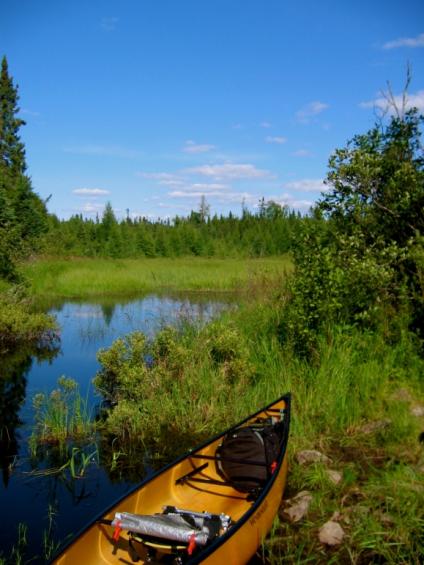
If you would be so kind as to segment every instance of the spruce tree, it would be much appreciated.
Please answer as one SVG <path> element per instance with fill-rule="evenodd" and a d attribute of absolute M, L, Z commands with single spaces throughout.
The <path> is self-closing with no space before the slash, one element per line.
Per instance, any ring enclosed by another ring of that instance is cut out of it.
<path fill-rule="evenodd" d="M 25 148 L 20 138 L 19 131 L 26 122 L 18 117 L 19 110 L 18 103 L 19 99 L 18 90 L 9 74 L 7 59 L 3 57 L 1 65 L 0 80 L 0 241 L 0 276 L 14 278 L 14 263 L 17 257 L 34 249 L 38 238 L 46 229 L 47 214 L 44 202 L 34 193 L 30 179 L 26 174 Z"/>

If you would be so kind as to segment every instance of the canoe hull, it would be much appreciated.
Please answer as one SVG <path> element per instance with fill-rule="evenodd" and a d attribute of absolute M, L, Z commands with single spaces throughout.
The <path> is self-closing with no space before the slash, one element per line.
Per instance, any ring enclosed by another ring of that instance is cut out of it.
<path fill-rule="evenodd" d="M 101 517 L 102 521 L 112 520 L 116 512 L 127 512 L 137 514 L 149 514 L 160 513 L 164 506 L 174 506 L 197 512 L 223 513 L 232 517 L 233 524 L 228 531 L 217 538 L 204 548 L 194 553 L 191 558 L 185 555 L 184 563 L 191 564 L 199 563 L 232 565 L 245 564 L 255 553 L 269 531 L 281 501 L 287 477 L 287 458 L 286 449 L 289 429 L 290 397 L 286 395 L 244 421 L 195 449 L 157 473 L 112 507 Z M 238 491 L 228 484 L 222 483 L 222 479 L 212 459 L 225 434 L 241 425 L 246 425 L 260 417 L 268 419 L 270 415 L 283 414 L 284 410 L 284 440 L 276 469 L 256 499 L 252 501 L 246 494 Z M 136 541 L 131 549 L 126 531 L 122 533 L 117 541 L 113 540 L 113 527 L 93 521 L 53 562 L 57 565 L 81 564 L 88 565 L 131 563 L 134 547 L 140 564 L 148 561 L 147 549 Z M 194 478 L 181 481 L 185 476 L 194 474 Z"/>

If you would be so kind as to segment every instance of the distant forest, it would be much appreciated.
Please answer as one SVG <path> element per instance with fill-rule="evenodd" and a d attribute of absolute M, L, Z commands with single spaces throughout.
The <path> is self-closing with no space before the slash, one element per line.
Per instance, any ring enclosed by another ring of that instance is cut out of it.
<path fill-rule="evenodd" d="M 117 220 L 111 204 L 107 203 L 101 218 L 89 219 L 77 214 L 66 220 L 61 220 L 54 216 L 48 216 L 48 229 L 42 238 L 40 251 L 46 254 L 58 256 L 75 256 L 123 258 L 132 257 L 174 257 L 191 255 L 196 256 L 245 256 L 256 257 L 280 254 L 290 251 L 295 233 L 303 220 L 300 215 L 272 201 L 261 200 L 256 214 L 244 209 L 240 217 L 234 215 L 230 212 L 228 216 L 210 216 L 206 200 L 202 198 L 198 211 L 192 211 L 188 217 L 177 216 L 173 219 L 152 221 L 143 217 L 133 219 L 129 217 L 121 221 Z"/>

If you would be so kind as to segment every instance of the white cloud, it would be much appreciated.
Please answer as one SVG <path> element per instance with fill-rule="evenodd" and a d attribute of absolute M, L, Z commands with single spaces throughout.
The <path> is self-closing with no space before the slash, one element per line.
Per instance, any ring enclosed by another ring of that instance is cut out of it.
<path fill-rule="evenodd" d="M 406 100 L 406 106 L 405 110 L 415 107 L 420 111 L 424 111 L 424 89 L 413 94 L 407 95 Z M 394 108 L 389 106 L 388 99 L 383 96 L 371 101 L 361 103 L 359 107 L 366 108 L 375 108 L 384 111 L 394 112 Z M 393 97 L 393 101 L 394 101 L 398 109 L 402 109 L 403 101 L 403 96 L 404 95 L 400 94 Z"/>
<path fill-rule="evenodd" d="M 109 32 L 114 31 L 116 28 L 119 18 L 115 17 L 103 17 L 100 22 L 100 26 L 104 31 Z"/>
<path fill-rule="evenodd" d="M 193 183 L 190 187 L 194 190 L 203 190 L 207 192 L 209 191 L 218 190 L 224 190 L 228 188 L 229 188 L 229 186 L 225 184 L 213 183 Z"/>
<path fill-rule="evenodd" d="M 266 142 L 272 144 L 283 144 L 287 142 L 287 138 L 280 136 L 267 136 L 265 139 Z"/>
<path fill-rule="evenodd" d="M 298 199 L 289 194 L 285 194 L 281 197 L 273 200 L 282 206 L 287 206 L 291 209 L 298 210 L 302 212 L 308 212 L 314 204 L 314 202 L 310 200 L 302 199 Z"/>
<path fill-rule="evenodd" d="M 325 110 L 330 106 L 325 103 L 318 101 L 313 101 L 305 106 L 300 110 L 296 113 L 296 117 L 299 122 L 304 123 L 310 123 L 311 119 Z"/>
<path fill-rule="evenodd" d="M 150 179 L 157 181 L 159 185 L 170 186 L 180 186 L 184 184 L 184 182 L 179 176 L 172 173 L 162 172 L 154 172 L 150 173 L 146 172 L 138 172 L 137 175 L 143 178 Z"/>
<path fill-rule="evenodd" d="M 266 121 L 264 121 L 260 123 L 260 126 L 263 128 L 271 128 L 272 126 L 272 124 Z"/>
<path fill-rule="evenodd" d="M 77 188 L 79 189 L 74 189 L 72 192 L 77 195 L 84 196 L 99 196 L 106 195 L 110 194 L 110 191 L 108 190 L 96 188 L 91 189 L 89 188 Z"/>
<path fill-rule="evenodd" d="M 313 155 L 309 150 L 305 149 L 300 149 L 291 153 L 292 156 L 299 157 L 310 157 Z"/>
<path fill-rule="evenodd" d="M 202 196 L 206 196 L 206 195 L 210 197 L 215 196 L 222 196 L 222 193 L 215 191 L 206 192 L 202 190 L 202 191 L 183 190 L 181 191 L 173 191 L 167 194 L 170 196 L 176 198 L 192 198 L 196 197 L 198 198 Z"/>
<path fill-rule="evenodd" d="M 93 215 L 102 213 L 104 209 L 104 205 L 103 204 L 93 203 L 89 203 L 89 202 L 80 207 L 75 209 L 76 212 L 85 214 L 89 215 Z"/>
<path fill-rule="evenodd" d="M 144 156 L 144 153 L 140 151 L 115 145 L 106 146 L 100 145 L 94 145 L 89 144 L 85 145 L 66 147 L 64 149 L 65 152 L 75 154 L 90 155 L 114 157 L 125 158 L 136 158 Z"/>
<path fill-rule="evenodd" d="M 291 190 L 297 192 L 320 192 L 328 190 L 328 187 L 324 183 L 322 179 L 300 179 L 300 180 L 284 183 L 283 187 L 287 190 Z"/>
<path fill-rule="evenodd" d="M 208 199 L 213 198 L 214 200 L 214 204 L 219 203 L 240 203 L 244 200 L 246 202 L 256 202 L 258 198 L 249 193 L 245 192 L 214 192 L 206 193 L 202 191 L 197 192 L 183 191 L 175 191 L 168 194 L 168 196 L 175 198 L 193 198 L 198 199 L 205 195 Z"/>
<path fill-rule="evenodd" d="M 270 172 L 266 170 L 258 169 L 252 164 L 240 164 L 226 163 L 221 165 L 204 165 L 187 169 L 186 172 L 190 174 L 197 174 L 210 177 L 213 177 L 217 179 L 238 179 L 247 178 L 251 179 L 268 177 L 270 176 Z"/>
<path fill-rule="evenodd" d="M 420 47 L 424 47 L 424 32 L 416 37 L 412 38 L 401 38 L 387 42 L 382 45 L 383 49 L 388 50 L 403 47 L 409 47 L 413 48 Z"/>
<path fill-rule="evenodd" d="M 183 151 L 187 153 L 194 154 L 209 152 L 215 148 L 215 146 L 211 144 L 198 144 L 191 140 L 187 140 L 189 141 L 186 141 L 185 145 L 182 150 Z"/>

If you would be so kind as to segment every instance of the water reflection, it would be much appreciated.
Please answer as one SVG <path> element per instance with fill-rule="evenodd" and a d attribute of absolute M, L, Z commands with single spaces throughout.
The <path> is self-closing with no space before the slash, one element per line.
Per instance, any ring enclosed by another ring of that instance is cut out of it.
<path fill-rule="evenodd" d="M 32 400 L 35 394 L 41 392 L 48 394 L 57 387 L 57 380 L 62 374 L 77 380 L 82 395 L 94 407 L 101 400 L 95 396 L 90 382 L 99 368 L 96 356 L 98 349 L 110 346 L 117 338 L 136 330 L 141 331 L 151 337 L 164 325 L 183 325 L 188 322 L 203 323 L 238 301 L 236 297 L 200 294 L 163 296 L 153 295 L 124 300 L 106 299 L 92 302 L 72 301 L 44 304 L 42 309 L 56 315 L 61 331 L 60 348 L 22 349 L 0 359 L 0 463 L 3 479 L 0 485 L 0 506 L 7 515 L 7 527 L 0 529 L 0 554 L 9 555 L 20 523 L 28 525 L 28 540 L 27 557 L 43 563 L 43 537 L 51 538 L 51 509 L 55 509 L 55 537 L 63 541 L 71 532 L 77 532 L 83 525 L 155 468 L 161 467 L 164 463 L 163 457 L 171 458 L 174 454 L 172 445 L 177 445 L 180 452 L 193 442 L 193 438 L 179 438 L 175 443 L 168 437 L 169 451 L 165 454 L 158 454 L 145 449 L 134 451 L 121 458 L 115 454 L 124 446 L 116 446 L 110 438 L 103 438 L 97 445 L 99 460 L 88 467 L 83 479 L 73 479 L 68 472 L 41 475 L 33 472 L 63 465 L 63 454 L 58 454 L 51 445 L 40 452 L 37 458 L 32 457 L 28 447 L 28 440 L 34 419 Z"/>
<path fill-rule="evenodd" d="M 55 344 L 43 347 L 31 346 L 22 347 L 18 350 L 10 352 L 2 356 L 0 363 L 0 462 L 4 487 L 8 485 L 13 462 L 19 451 L 19 428 L 23 423 L 20 411 L 26 396 L 27 377 L 35 359 L 39 362 L 51 361 L 58 353 L 59 347 Z"/>

